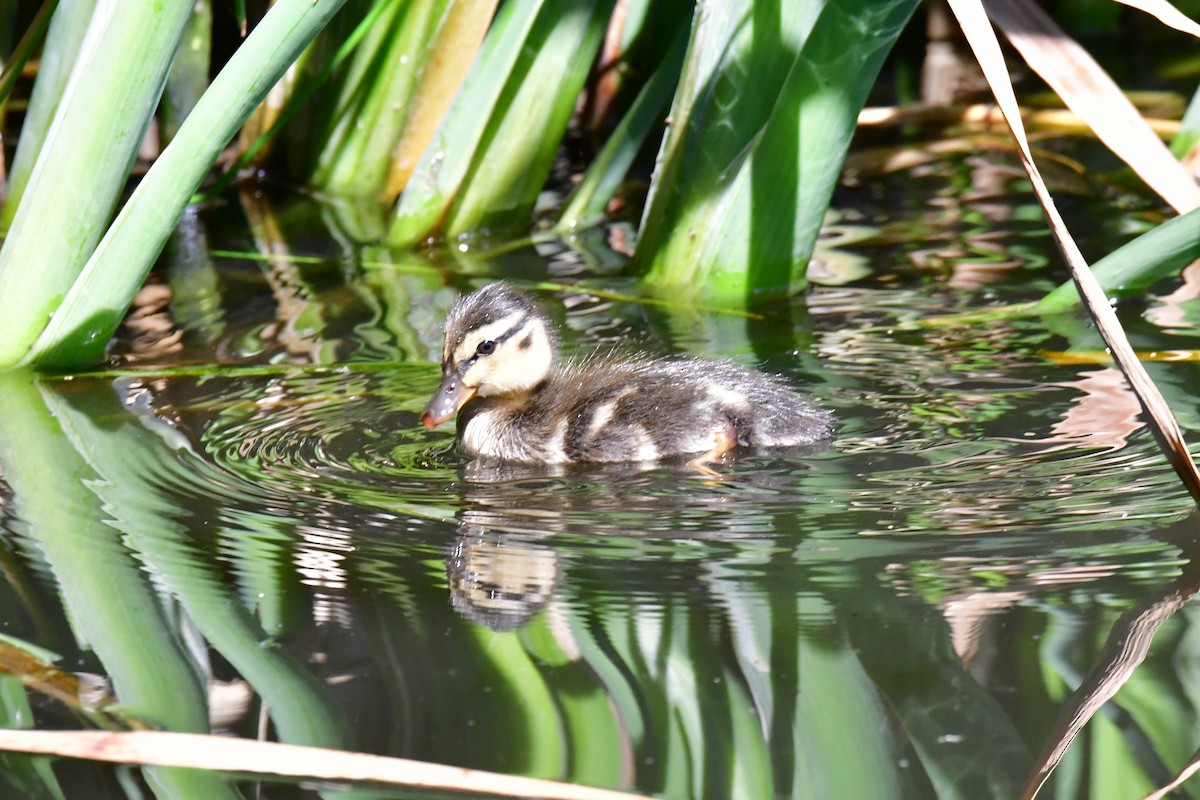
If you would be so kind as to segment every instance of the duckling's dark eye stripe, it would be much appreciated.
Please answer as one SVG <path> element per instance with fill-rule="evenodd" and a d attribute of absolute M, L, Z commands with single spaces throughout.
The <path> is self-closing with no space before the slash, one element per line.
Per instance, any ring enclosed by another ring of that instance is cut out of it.
<path fill-rule="evenodd" d="M 500 345 L 512 338 L 526 329 L 531 318 L 531 315 L 527 313 L 522 316 L 512 325 L 502 333 L 485 340 L 492 343 L 492 349 L 485 353 L 481 353 L 477 347 L 476 351 L 472 353 L 467 361 L 472 362 L 480 355 L 486 355 L 494 350 Z M 486 327 L 486 325 L 479 325 L 467 332 L 468 334 Z M 462 337 L 465 341 L 466 336 Z M 461 339 L 459 345 L 461 347 Z"/>
<path fill-rule="evenodd" d="M 489 339 L 498 345 L 506 341 L 524 329 L 524 328 L 531 318 L 531 314 L 526 313 L 504 332 Z M 486 323 L 474 327 L 467 331 L 468 334 L 485 327 L 490 323 Z"/>
<path fill-rule="evenodd" d="M 448 348 L 449 352 L 456 352 L 460 349 L 467 338 L 473 333 L 496 323 L 498 319 L 489 317 L 478 324 L 472 326 L 453 338 L 453 347 Z M 489 339 L 499 344 L 507 340 L 524 328 L 529 321 L 532 315 L 526 312 L 512 325 L 504 332 Z"/>
<path fill-rule="evenodd" d="M 512 325 L 502 333 L 485 341 L 493 343 L 493 347 L 487 352 L 481 353 L 478 348 L 454 367 L 454 371 L 461 375 L 473 365 L 481 355 L 487 355 L 495 350 L 497 346 L 507 341 L 527 328 L 532 315 L 526 312 Z M 462 337 L 457 340 L 454 350 L 457 351 L 470 334 L 495 323 L 495 319 L 473 327 L 464 333 Z"/>

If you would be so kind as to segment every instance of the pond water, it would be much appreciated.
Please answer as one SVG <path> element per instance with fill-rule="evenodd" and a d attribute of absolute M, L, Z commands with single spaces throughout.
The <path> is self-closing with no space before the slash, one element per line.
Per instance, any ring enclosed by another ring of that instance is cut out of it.
<path fill-rule="evenodd" d="M 741 313 L 680 307 L 646 296 L 621 271 L 621 225 L 572 241 L 406 255 L 352 243 L 376 221 L 306 200 L 246 194 L 186 219 L 115 347 L 110 371 L 59 377 L 0 375 L 0 710 L 6 727 L 209 731 L 379 753 L 675 798 L 1019 798 L 1042 752 L 1075 734 L 1059 718 L 1094 705 L 1041 796 L 1136 799 L 1170 778 L 1199 745 L 1196 608 L 1183 604 L 1196 585 L 1197 518 L 1083 314 L 954 322 L 944 316 L 1037 298 L 1065 276 L 1010 154 L 974 144 L 890 171 L 861 147 L 836 198 L 809 294 Z M 707 475 L 682 465 L 550 469 L 475 463 L 454 451 L 452 426 L 426 431 L 418 414 L 439 380 L 440 321 L 455 296 L 499 276 L 524 284 L 560 322 L 570 352 L 613 346 L 722 358 L 784 375 L 838 415 L 838 440 L 818 453 L 744 453 Z M 5 755 L 2 797 L 435 797 L 444 795 L 156 768 L 116 768 Z M 1154 298 L 1120 308 L 1133 341 L 1188 432 L 1198 431 L 1197 302 L 1170 284 Z M 1064 169 L 1053 187 L 1092 258 L 1163 217 L 1153 203 Z"/>

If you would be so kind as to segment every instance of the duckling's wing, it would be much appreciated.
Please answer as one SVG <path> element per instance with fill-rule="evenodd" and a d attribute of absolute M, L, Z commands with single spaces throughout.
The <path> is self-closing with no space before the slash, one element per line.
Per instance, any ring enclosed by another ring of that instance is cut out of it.
<path fill-rule="evenodd" d="M 555 390 L 550 393 L 558 407 L 547 414 L 568 420 L 564 436 L 564 448 L 573 460 L 613 461 L 650 460 L 664 456 L 709 451 L 713 446 L 714 436 L 725 433 L 731 423 L 740 444 L 761 447 L 808 445 L 830 437 L 833 416 L 806 400 L 781 379 L 730 364 L 687 359 L 650 359 L 595 358 L 565 365 L 555 379 Z"/>
<path fill-rule="evenodd" d="M 719 361 L 704 377 L 707 393 L 733 416 L 740 440 L 753 447 L 783 447 L 807 445 L 825 440 L 833 436 L 833 414 L 807 399 L 783 378 Z"/>

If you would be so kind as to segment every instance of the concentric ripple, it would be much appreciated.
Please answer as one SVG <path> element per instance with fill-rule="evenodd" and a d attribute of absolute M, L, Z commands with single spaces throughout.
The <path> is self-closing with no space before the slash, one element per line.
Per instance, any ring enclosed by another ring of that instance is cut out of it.
<path fill-rule="evenodd" d="M 214 466 L 277 496 L 359 505 L 419 519 L 450 521 L 523 535 L 645 538 L 818 536 L 823 539 L 876 535 L 988 534 L 1103 527 L 1187 513 L 1187 501 L 1146 430 L 1134 430 L 1122 447 L 1096 448 L 1085 437 L 1055 431 L 1062 414 L 1080 400 L 1072 384 L 1050 385 L 1023 374 L 1019 363 L 991 387 L 945 381 L 938 398 L 917 403 L 900 382 L 861 392 L 814 388 L 819 401 L 836 408 L 841 420 L 841 436 L 830 448 L 815 452 L 744 453 L 720 468 L 720 476 L 704 475 L 682 464 L 537 467 L 469 461 L 453 448 L 453 425 L 429 432 L 419 424 L 419 411 L 438 377 L 428 366 L 364 371 L 345 370 L 175 381 L 157 402 L 183 426 Z"/>
<path fill-rule="evenodd" d="M 419 425 L 419 410 L 425 394 L 436 388 L 437 376 L 433 369 L 404 367 L 384 372 L 343 370 L 228 378 L 209 378 L 199 383 L 176 382 L 169 395 L 173 413 L 216 466 L 273 491 L 393 507 L 397 501 L 420 499 L 434 486 L 454 479 L 449 452 L 453 428 L 431 432 Z"/>

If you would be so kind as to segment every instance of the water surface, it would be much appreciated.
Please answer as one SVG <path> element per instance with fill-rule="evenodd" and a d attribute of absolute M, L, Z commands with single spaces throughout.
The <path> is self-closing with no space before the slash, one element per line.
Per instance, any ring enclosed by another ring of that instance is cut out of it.
<path fill-rule="evenodd" d="M 1095 691 L 1106 639 L 1190 592 L 1197 536 L 1191 506 L 1083 315 L 930 325 L 943 315 L 1036 298 L 1064 276 L 1039 220 L 1003 155 L 952 157 L 900 174 L 852 171 L 836 202 L 811 293 L 790 302 L 731 312 L 666 306 L 617 273 L 623 261 L 599 231 L 587 241 L 406 255 L 351 243 L 337 209 L 246 195 L 232 209 L 187 218 L 102 373 L 58 377 L 0 376 L 1 629 L 14 653 L 36 646 L 59 673 L 40 683 L 15 666 L 0 677 L 0 710 L 11 727 L 199 730 L 358 750 L 679 798 L 1016 798 L 1075 690 Z M 454 450 L 451 426 L 427 432 L 419 412 L 439 379 L 440 321 L 455 295 L 499 276 L 524 282 L 562 325 L 569 352 L 620 346 L 725 359 L 782 374 L 839 416 L 837 441 L 818 452 L 745 453 L 706 476 L 681 464 L 544 468 L 475 463 Z M 1194 608 L 1173 609 L 1157 622 L 1148 657 L 1072 743 L 1046 791 L 1056 797 L 1140 797 L 1183 765 L 1197 745 Z M 365 789 L 163 769 L 125 770 L 7 757 L 2 777 L 28 797 L 335 797 Z M 1170 297 L 1120 309 L 1139 350 L 1189 355 L 1196 335 L 1194 301 Z M 1197 428 L 1195 359 L 1177 357 L 1148 365 L 1189 432 Z M 1133 197 L 1125 218 L 1088 226 L 1087 250 L 1103 253 L 1160 212 Z M 1107 219 L 1108 204 L 1089 186 L 1057 186 L 1073 219 Z M 242 212 L 277 225 L 238 227 Z"/>

